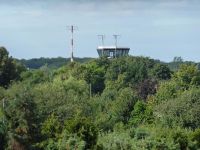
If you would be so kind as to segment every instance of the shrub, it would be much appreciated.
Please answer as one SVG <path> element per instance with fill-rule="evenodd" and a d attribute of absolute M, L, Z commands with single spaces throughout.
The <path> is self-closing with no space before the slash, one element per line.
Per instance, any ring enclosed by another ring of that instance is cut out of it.
<path fill-rule="evenodd" d="M 197 129 L 193 132 L 191 133 L 190 138 L 193 143 L 194 141 L 194 146 L 195 144 L 197 148 L 200 148 L 200 128 L 198 129 Z"/>
<path fill-rule="evenodd" d="M 143 123 L 152 123 L 153 119 L 153 112 L 151 108 L 150 107 L 149 105 L 142 101 L 138 101 L 134 106 L 134 108 L 132 112 L 131 113 L 131 117 L 129 121 L 130 126 L 131 125 L 135 125 L 136 126 Z"/>
<path fill-rule="evenodd" d="M 144 139 L 150 135 L 148 131 L 144 128 L 137 128 L 135 132 L 135 137 L 137 140 Z"/>
<path fill-rule="evenodd" d="M 75 134 L 79 137 L 84 141 L 85 141 L 85 147 L 86 149 L 90 149 L 94 148 L 97 142 L 98 135 L 98 131 L 96 127 L 94 125 L 89 119 L 85 118 L 75 118 L 77 119 L 70 120 L 65 123 L 66 124 L 65 127 L 65 131 L 70 134 Z"/>
<path fill-rule="evenodd" d="M 4 149 L 4 148 L 6 144 L 6 128 L 3 122 L 1 120 L 0 122 L 0 149 Z"/>
<path fill-rule="evenodd" d="M 200 102 L 200 89 L 197 89 L 195 88 L 188 91 L 185 91 L 182 95 L 177 98 L 168 100 L 168 101 L 163 102 L 155 107 L 154 116 L 164 125 L 170 127 L 177 126 L 182 127 L 195 129 L 200 127 Z"/>
<path fill-rule="evenodd" d="M 84 141 L 79 137 L 75 134 L 73 134 L 69 135 L 67 132 L 63 132 L 60 139 L 59 138 L 58 145 L 58 149 L 61 150 L 74 150 L 74 149 L 78 150 L 82 150 L 86 149 L 85 146 L 86 146 L 86 142 Z"/>
<path fill-rule="evenodd" d="M 172 137 L 174 141 L 174 143 L 179 145 L 180 150 L 187 150 L 188 143 L 188 139 L 187 134 L 186 136 L 183 132 L 179 131 L 177 131 L 173 133 Z"/>

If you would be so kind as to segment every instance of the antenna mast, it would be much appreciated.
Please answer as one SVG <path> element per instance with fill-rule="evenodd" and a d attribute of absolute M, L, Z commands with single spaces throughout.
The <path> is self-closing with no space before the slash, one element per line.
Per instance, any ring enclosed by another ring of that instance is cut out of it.
<path fill-rule="evenodd" d="M 104 45 L 104 43 L 105 35 L 98 35 L 99 38 L 101 38 L 102 44 L 103 47 Z"/>
<path fill-rule="evenodd" d="M 71 62 L 75 61 L 74 60 L 74 53 L 73 55 L 74 51 L 74 30 L 75 30 L 78 28 L 76 27 L 72 25 L 67 27 L 70 29 L 71 35 L 71 56 L 70 56 L 71 58 Z"/>
<path fill-rule="evenodd" d="M 116 56 L 117 51 L 117 47 L 118 37 L 120 37 L 120 35 L 114 34 L 113 36 L 115 40 L 115 59 L 117 55 Z"/>
<path fill-rule="evenodd" d="M 99 35 L 97 36 L 101 39 L 102 43 L 102 46 L 104 46 L 104 43 L 105 35 Z M 104 54 L 104 50 L 102 50 L 102 58 Z"/>

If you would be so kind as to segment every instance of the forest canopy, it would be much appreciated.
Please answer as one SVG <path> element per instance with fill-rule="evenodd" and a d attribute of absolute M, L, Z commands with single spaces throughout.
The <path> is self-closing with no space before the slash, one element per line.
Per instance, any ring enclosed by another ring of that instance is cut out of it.
<path fill-rule="evenodd" d="M 8 51 L 1 46 L 0 54 L 0 149 L 13 150 L 67 150 L 76 149 L 85 150 L 89 149 L 94 150 L 126 150 L 130 149 L 165 150 L 193 150 L 200 149 L 200 75 L 199 64 L 192 62 L 185 62 L 180 58 L 176 58 L 172 63 L 164 63 L 160 61 L 145 57 L 128 56 L 115 59 L 101 58 L 88 60 L 83 62 L 78 62 L 68 63 L 63 60 L 55 64 L 64 64 L 59 67 L 51 67 L 42 63 L 44 65 L 31 69 L 27 69 L 27 65 L 22 64 L 24 60 L 20 62 L 9 56 Z"/>

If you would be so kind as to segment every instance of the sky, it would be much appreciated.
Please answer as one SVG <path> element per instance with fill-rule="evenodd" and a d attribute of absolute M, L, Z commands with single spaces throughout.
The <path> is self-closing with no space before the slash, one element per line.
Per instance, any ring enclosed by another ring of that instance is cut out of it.
<path fill-rule="evenodd" d="M 114 41 L 113 34 L 117 34 L 121 35 L 118 41 L 119 46 L 131 47 L 130 54 L 136 56 L 143 56 L 161 60 L 167 62 L 172 61 L 175 56 L 180 56 L 185 60 L 200 62 L 200 0 L 0 0 L 0 46 L 6 47 L 12 57 L 19 58 L 24 58 L 26 59 L 44 57 L 70 57 L 70 34 L 68 26 L 73 25 L 77 27 L 74 36 L 75 51 L 74 52 L 75 57 L 98 57 L 96 49 L 102 43 L 97 35 L 101 34 L 105 34 L 105 45 L 114 45 Z"/>

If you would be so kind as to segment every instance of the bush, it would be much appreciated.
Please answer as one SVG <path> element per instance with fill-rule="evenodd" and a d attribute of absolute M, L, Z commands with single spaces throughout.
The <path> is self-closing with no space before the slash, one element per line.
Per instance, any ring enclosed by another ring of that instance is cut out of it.
<path fill-rule="evenodd" d="M 153 75 L 157 78 L 163 80 L 167 80 L 171 78 L 171 72 L 169 68 L 165 65 L 161 64 L 159 64 L 155 65 L 155 67 L 153 69 Z"/>
<path fill-rule="evenodd" d="M 154 98 L 155 103 L 160 103 L 164 101 L 166 101 L 170 99 L 178 97 L 179 93 L 183 92 L 182 91 L 175 81 L 164 81 L 166 82 L 161 82 Z"/>
<path fill-rule="evenodd" d="M 200 148 L 200 128 L 198 129 L 197 129 L 193 132 L 191 133 L 190 138 L 193 143 L 194 141 L 194 146 L 195 144 L 197 148 Z"/>
<path fill-rule="evenodd" d="M 187 89 L 192 85 L 199 86 L 200 80 L 199 75 L 200 77 L 200 72 L 196 66 L 194 65 L 181 65 L 180 69 L 174 74 L 173 79 L 174 80 L 175 80 L 182 89 Z"/>
<path fill-rule="evenodd" d="M 187 150 L 188 144 L 188 139 L 187 134 L 186 136 L 183 132 L 179 131 L 177 131 L 173 133 L 172 137 L 174 141 L 174 143 L 179 145 L 179 149 L 182 150 Z"/>
<path fill-rule="evenodd" d="M 38 125 L 39 127 L 37 115 L 36 106 L 34 99 L 34 96 L 30 89 L 30 85 L 17 84 L 13 86 L 9 90 L 8 89 L 5 98 L 5 106 L 6 106 L 4 110 L 5 117 L 8 123 L 9 136 L 9 140 L 10 144 L 7 145 L 11 147 L 17 145 L 20 147 L 24 147 L 26 149 L 30 148 L 34 142 L 35 142 L 39 139 L 38 136 L 39 130 Z"/>
<path fill-rule="evenodd" d="M 42 125 L 41 130 L 42 135 L 43 135 L 47 138 L 57 138 L 61 132 L 61 124 L 58 119 L 58 117 L 57 117 L 53 114 L 51 114 L 45 121 Z"/>
<path fill-rule="evenodd" d="M 90 149 L 94 148 L 97 142 L 98 134 L 98 130 L 90 120 L 86 118 L 75 118 L 75 119 L 67 121 L 65 124 L 65 132 L 67 132 L 69 134 L 75 134 L 84 141 L 85 141 L 85 149 Z"/>
<path fill-rule="evenodd" d="M 150 135 L 148 131 L 144 128 L 137 128 L 135 132 L 135 137 L 137 140 L 144 139 Z"/>
<path fill-rule="evenodd" d="M 4 150 L 3 149 L 5 148 L 6 142 L 6 128 L 4 123 L 0 120 L 0 149 Z"/>
<path fill-rule="evenodd" d="M 84 150 L 86 149 L 85 145 L 86 147 L 86 142 L 84 141 L 79 137 L 75 134 L 69 135 L 64 135 L 67 133 L 63 132 L 62 137 L 59 141 L 58 144 L 58 149 L 61 150 L 75 150 L 73 149 L 80 150 Z"/>
<path fill-rule="evenodd" d="M 182 127 L 195 129 L 200 127 L 200 102 L 200 89 L 197 89 L 195 88 L 188 91 L 185 91 L 182 95 L 177 98 L 173 99 L 171 99 L 160 104 L 155 107 L 154 115 L 162 124 L 167 126 L 170 127 L 177 126 Z"/>
<path fill-rule="evenodd" d="M 153 121 L 153 112 L 150 106 L 149 105 L 142 101 L 138 101 L 134 106 L 134 108 L 132 112 L 131 113 L 131 117 L 129 121 L 129 124 L 132 125 L 136 126 L 140 124 L 147 123 L 152 123 Z"/>
<path fill-rule="evenodd" d="M 129 132 L 125 131 L 121 132 L 116 132 L 106 133 L 108 134 L 104 133 L 100 134 L 99 139 L 97 145 L 98 148 L 104 150 L 104 149 L 109 150 L 125 150 L 132 149 L 134 141 L 129 135 Z"/>

